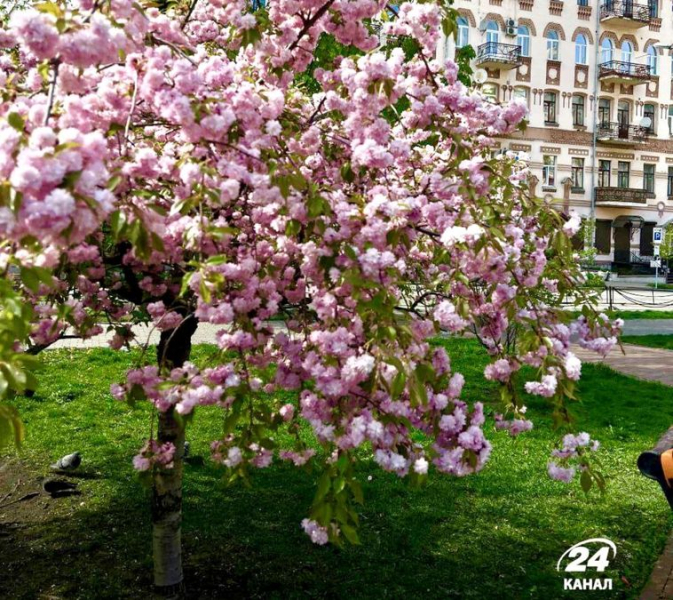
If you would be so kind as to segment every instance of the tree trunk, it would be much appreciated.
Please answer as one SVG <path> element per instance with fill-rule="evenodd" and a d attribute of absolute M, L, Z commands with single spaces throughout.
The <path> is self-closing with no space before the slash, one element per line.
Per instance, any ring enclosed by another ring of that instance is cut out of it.
<path fill-rule="evenodd" d="M 185 431 L 176 419 L 173 409 L 159 414 L 157 440 L 160 445 L 170 441 L 176 448 L 172 469 L 156 469 L 154 473 L 152 505 L 154 577 L 155 590 L 163 597 L 177 597 L 181 595 L 183 587 L 183 579 L 181 553 L 182 483 Z M 189 358 L 191 350 L 191 339 L 196 329 L 197 321 L 193 316 L 188 316 L 175 330 L 162 331 L 157 355 L 159 367 L 168 369 L 182 366 Z"/>

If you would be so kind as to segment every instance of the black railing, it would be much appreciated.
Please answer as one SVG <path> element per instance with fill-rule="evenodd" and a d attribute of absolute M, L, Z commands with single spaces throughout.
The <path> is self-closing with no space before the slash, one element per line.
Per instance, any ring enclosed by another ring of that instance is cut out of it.
<path fill-rule="evenodd" d="M 627 143 L 636 143 L 646 141 L 649 133 L 649 129 L 641 126 L 624 124 L 617 122 L 610 123 L 608 122 L 599 122 L 597 133 L 599 140 L 608 141 L 619 141 Z"/>
<path fill-rule="evenodd" d="M 641 22 L 645 24 L 649 23 L 651 19 L 651 10 L 649 5 L 645 4 L 637 4 L 629 0 L 608 0 L 608 2 L 603 3 L 600 8 L 600 15 L 601 19 L 612 18 L 623 18 Z"/>
<path fill-rule="evenodd" d="M 615 76 L 646 80 L 651 78 L 651 69 L 650 65 L 622 61 L 610 60 L 600 64 L 599 73 L 599 77 Z"/>
<path fill-rule="evenodd" d="M 612 203 L 639 204 L 646 204 L 648 192 L 646 190 L 634 188 L 610 187 L 596 187 L 596 203 L 604 203 L 608 202 Z"/>
<path fill-rule="evenodd" d="M 498 62 L 508 64 L 518 65 L 522 64 L 521 57 L 521 45 L 506 44 L 495 42 L 486 42 L 478 47 L 477 58 L 477 63 L 490 62 Z"/>

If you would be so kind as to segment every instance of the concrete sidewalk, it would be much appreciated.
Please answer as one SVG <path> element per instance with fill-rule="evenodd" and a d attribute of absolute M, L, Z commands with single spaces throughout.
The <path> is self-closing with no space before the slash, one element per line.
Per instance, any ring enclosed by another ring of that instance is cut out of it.
<path fill-rule="evenodd" d="M 628 344 L 624 344 L 624 354 L 617 346 L 605 359 L 595 353 L 575 346 L 572 351 L 584 362 L 591 363 L 601 363 L 621 373 L 645 380 L 657 382 L 673 386 L 673 351 Z"/>

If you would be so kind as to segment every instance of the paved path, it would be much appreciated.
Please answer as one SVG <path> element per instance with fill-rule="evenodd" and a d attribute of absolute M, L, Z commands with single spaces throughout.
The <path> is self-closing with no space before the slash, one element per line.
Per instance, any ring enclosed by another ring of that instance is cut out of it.
<path fill-rule="evenodd" d="M 627 320 L 624 325 L 623 332 L 624 335 L 637 335 L 660 334 L 673 335 L 673 319 L 639 319 L 637 320 Z"/>
<path fill-rule="evenodd" d="M 604 364 L 619 372 L 641 379 L 658 382 L 668 385 L 673 386 L 673 351 L 628 344 L 624 344 L 624 354 L 616 347 L 605 359 L 595 353 L 576 347 L 572 349 L 583 362 L 598 363 Z"/>

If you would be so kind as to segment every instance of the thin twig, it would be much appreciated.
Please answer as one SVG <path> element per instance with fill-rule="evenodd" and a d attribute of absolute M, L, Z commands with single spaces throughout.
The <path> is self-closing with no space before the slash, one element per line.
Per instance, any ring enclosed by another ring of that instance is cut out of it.
<path fill-rule="evenodd" d="M 138 71 L 136 68 L 134 76 L 134 87 L 132 97 L 131 106 L 126 123 L 125 128 L 124 134 L 125 142 L 125 146 L 124 151 L 126 152 L 128 146 L 130 129 L 132 117 L 136 107 L 137 96 L 138 86 Z"/>
<path fill-rule="evenodd" d="M 181 29 L 184 30 L 190 19 L 198 1 L 199 0 L 192 0 L 190 7 L 186 16 L 181 26 Z"/>
<path fill-rule="evenodd" d="M 304 26 L 300 31 L 296 39 L 287 49 L 291 51 L 295 49 L 300 41 L 303 37 L 310 29 L 328 10 L 334 2 L 334 0 L 328 0 L 324 5 L 319 8 L 313 16 L 306 20 Z"/>
<path fill-rule="evenodd" d="M 60 63 L 58 61 L 54 61 L 52 75 L 50 83 L 50 87 L 49 92 L 47 109 L 44 120 L 44 126 L 47 126 L 51 115 L 55 98 L 55 93 L 57 82 L 59 66 Z"/>

